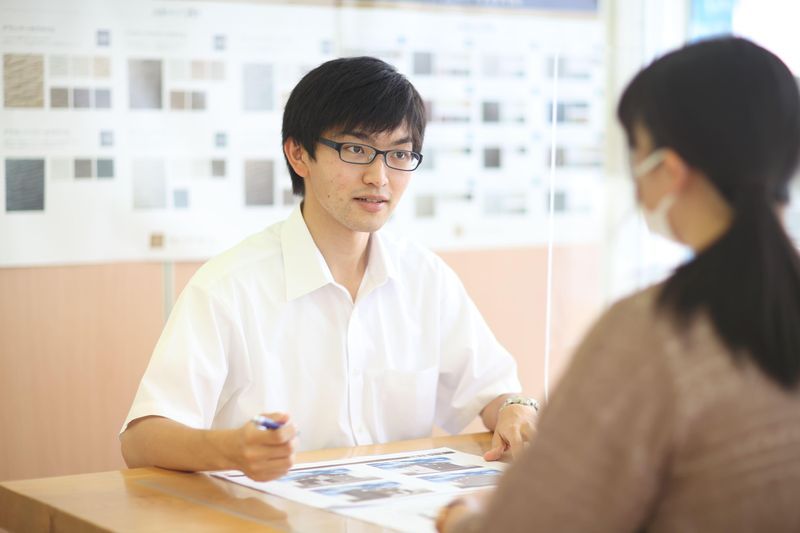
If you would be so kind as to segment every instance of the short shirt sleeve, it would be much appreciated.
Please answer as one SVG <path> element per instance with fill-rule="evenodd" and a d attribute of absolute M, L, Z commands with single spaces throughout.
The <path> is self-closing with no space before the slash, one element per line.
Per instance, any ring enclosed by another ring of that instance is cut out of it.
<path fill-rule="evenodd" d="M 514 359 L 497 340 L 455 273 L 442 262 L 440 275 L 441 329 L 441 366 L 436 411 L 436 423 L 450 433 L 457 433 L 473 420 L 487 404 L 502 394 L 522 391 L 517 375 L 517 367 Z"/>
<path fill-rule="evenodd" d="M 190 282 L 179 298 L 170 315 L 143 377 L 129 413 L 121 430 L 125 430 L 132 421 L 145 416 L 162 416 L 193 428 L 206 429 L 211 427 L 228 371 L 227 353 L 230 335 L 230 320 L 220 303 L 214 300 L 206 290 Z"/>

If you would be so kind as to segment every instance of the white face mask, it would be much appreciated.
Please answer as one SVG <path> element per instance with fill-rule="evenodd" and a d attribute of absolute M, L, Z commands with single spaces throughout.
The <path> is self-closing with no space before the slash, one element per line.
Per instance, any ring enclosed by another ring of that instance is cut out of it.
<path fill-rule="evenodd" d="M 649 209 L 642 204 L 641 207 L 646 224 L 651 232 L 674 242 L 679 242 L 672 229 L 670 224 L 668 215 L 669 211 L 677 199 L 676 193 L 669 193 L 660 199 L 654 209 Z M 632 170 L 633 177 L 638 180 L 652 171 L 663 162 L 665 152 L 662 148 L 653 152 L 637 165 Z"/>

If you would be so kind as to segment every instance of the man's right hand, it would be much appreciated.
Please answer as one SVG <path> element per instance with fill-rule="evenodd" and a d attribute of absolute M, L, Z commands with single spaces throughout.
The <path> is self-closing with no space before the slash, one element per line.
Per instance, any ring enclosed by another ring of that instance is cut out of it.
<path fill-rule="evenodd" d="M 263 413 L 269 418 L 284 425 L 277 429 L 264 429 L 249 421 L 231 434 L 232 444 L 228 449 L 234 454 L 229 458 L 244 473 L 250 478 L 256 481 L 266 481 L 276 479 L 286 474 L 293 464 L 296 432 L 295 427 L 289 421 L 289 416 L 283 413 Z"/>
<path fill-rule="evenodd" d="M 270 413 L 268 417 L 283 424 L 280 428 L 272 430 L 259 429 L 252 421 L 236 429 L 197 429 L 188 427 L 173 420 L 158 416 L 146 416 L 131 422 L 121 436 L 123 457 L 130 468 L 153 466 L 185 471 L 201 471 L 238 469 L 254 480 L 264 481 L 278 478 L 285 474 L 293 464 L 294 456 L 296 429 L 289 421 L 289 416 L 282 413 Z"/>

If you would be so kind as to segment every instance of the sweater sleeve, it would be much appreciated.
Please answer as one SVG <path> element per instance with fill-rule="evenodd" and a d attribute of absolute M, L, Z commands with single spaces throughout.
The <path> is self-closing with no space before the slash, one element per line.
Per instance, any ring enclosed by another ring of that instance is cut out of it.
<path fill-rule="evenodd" d="M 602 317 L 583 341 L 540 420 L 537 436 L 527 451 L 504 475 L 484 515 L 464 525 L 463 531 L 544 532 L 633 532 L 641 528 L 653 511 L 662 477 L 667 466 L 674 431 L 675 415 L 673 387 L 667 365 L 660 349 L 652 300 L 648 298 L 646 307 L 640 299 L 627 299 L 614 306 Z"/>

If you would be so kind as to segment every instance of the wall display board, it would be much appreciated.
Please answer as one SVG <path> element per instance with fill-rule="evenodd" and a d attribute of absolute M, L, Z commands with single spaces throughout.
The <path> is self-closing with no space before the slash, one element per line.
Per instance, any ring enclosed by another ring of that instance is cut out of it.
<path fill-rule="evenodd" d="M 68 0 L 56 2 L 7 0 L 0 4 L 0 99 L 0 267 L 133 260 L 194 260 L 207 258 L 288 214 L 295 203 L 280 146 L 281 109 L 290 91 L 303 74 L 323 61 L 345 55 L 375 55 L 392 63 L 410 78 L 425 99 L 430 120 L 423 152 L 425 158 L 389 226 L 437 249 L 544 244 L 551 196 L 557 243 L 599 240 L 604 144 L 604 32 L 596 11 L 564 13 L 537 10 L 433 7 L 405 1 L 380 6 L 226 3 L 176 1 Z"/>

